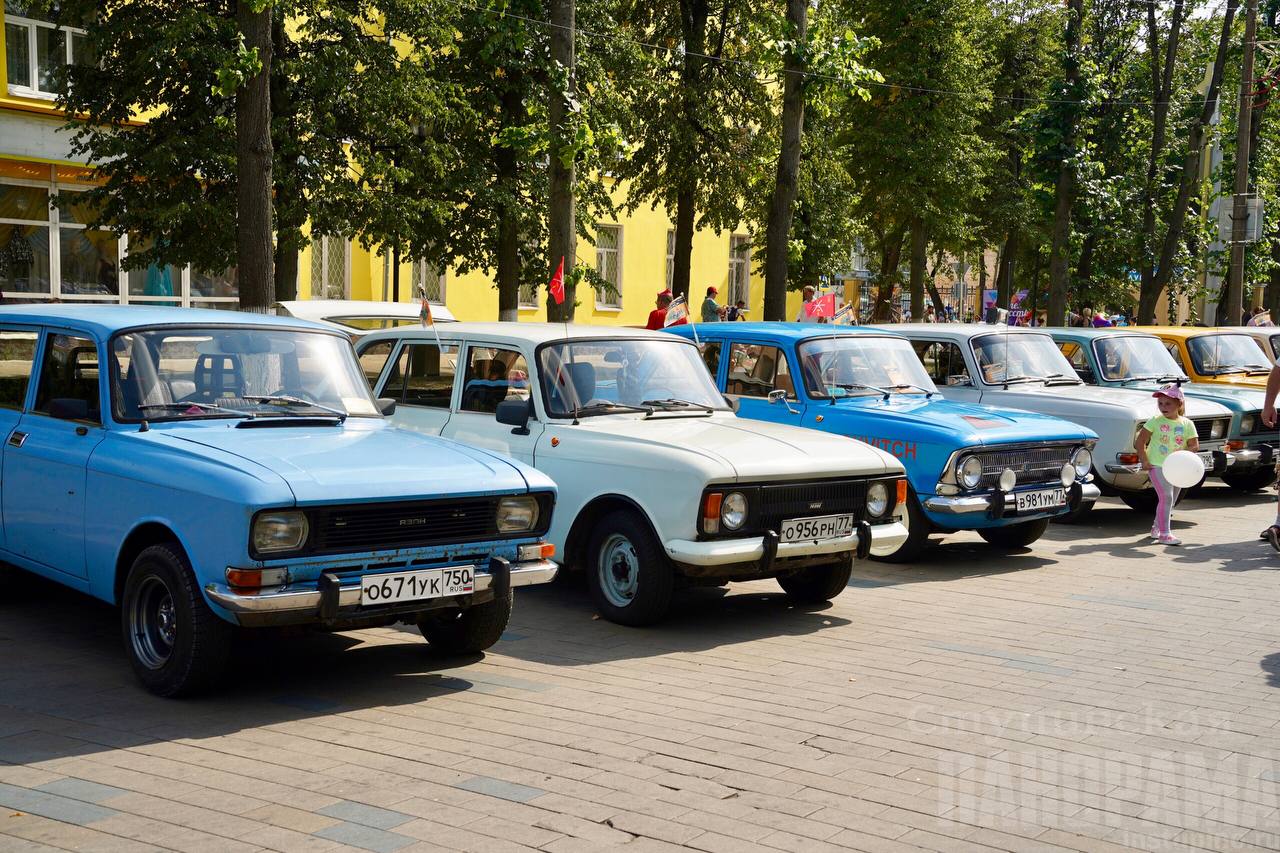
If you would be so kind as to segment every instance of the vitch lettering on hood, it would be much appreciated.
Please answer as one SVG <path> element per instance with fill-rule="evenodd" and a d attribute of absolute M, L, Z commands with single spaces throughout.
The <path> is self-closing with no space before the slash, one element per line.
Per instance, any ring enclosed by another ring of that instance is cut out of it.
<path fill-rule="evenodd" d="M 855 435 L 849 436 L 889 453 L 900 460 L 916 460 L 917 446 L 916 442 L 910 442 L 881 437 L 862 436 Z"/>

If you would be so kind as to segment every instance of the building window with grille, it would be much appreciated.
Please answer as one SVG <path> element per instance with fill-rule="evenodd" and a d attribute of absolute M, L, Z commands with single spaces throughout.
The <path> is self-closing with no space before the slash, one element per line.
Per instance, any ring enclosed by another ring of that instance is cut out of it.
<path fill-rule="evenodd" d="M 597 226 L 596 235 L 596 271 L 606 286 L 597 286 L 596 302 L 597 308 L 618 309 L 622 308 L 621 286 L 621 256 L 622 230 L 619 225 Z"/>
<path fill-rule="evenodd" d="M 324 235 L 313 238 L 311 249 L 311 295 L 313 299 L 344 299 L 349 297 L 349 242 L 340 237 Z"/>
<path fill-rule="evenodd" d="M 672 286 L 674 271 L 675 237 L 675 233 L 673 229 L 668 229 L 667 234 L 666 263 L 666 289 L 670 290 Z"/>
<path fill-rule="evenodd" d="M 750 306 L 750 238 L 744 235 L 731 235 L 730 246 L 727 295 L 726 293 L 726 304 L 732 306 L 741 301 L 746 305 Z"/>
<path fill-rule="evenodd" d="M 58 25 L 49 13 L 36 11 L 26 3 L 7 0 L 4 5 L 5 19 L 5 45 L 8 88 L 10 94 L 51 99 L 60 93 L 60 73 L 63 66 L 73 63 L 83 64 L 88 61 L 87 37 L 83 29 Z"/>
<path fill-rule="evenodd" d="M 438 267 L 425 261 L 420 260 L 413 263 L 414 294 L 416 299 L 421 294 L 425 294 L 430 303 L 444 305 L 446 293 L 445 291 L 446 279 L 445 272 Z"/>

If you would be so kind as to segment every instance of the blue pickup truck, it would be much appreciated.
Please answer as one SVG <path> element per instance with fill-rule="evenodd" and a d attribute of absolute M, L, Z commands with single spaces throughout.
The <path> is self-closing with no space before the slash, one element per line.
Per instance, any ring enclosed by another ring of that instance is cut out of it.
<path fill-rule="evenodd" d="M 511 613 L 512 587 L 550 581 L 558 569 L 543 536 L 551 521 L 556 488 L 546 476 L 527 466 L 449 441 L 400 430 L 385 419 L 393 403 L 373 400 L 347 337 L 317 324 L 266 316 L 172 308 L 35 305 L 0 307 L 1 560 L 120 606 L 123 641 L 135 673 L 150 691 L 168 696 L 197 692 L 218 682 L 236 629 L 301 624 L 336 630 L 404 622 L 417 625 L 432 646 L 446 653 L 476 652 L 496 643 Z"/>
<path fill-rule="evenodd" d="M 889 452 L 904 463 L 910 490 L 905 519 L 910 536 L 892 551 L 872 551 L 873 556 L 892 561 L 914 560 L 928 543 L 930 534 L 972 529 L 994 546 L 1015 548 L 1027 546 L 1043 535 L 1050 521 L 1096 499 L 1100 492 L 1090 481 L 1091 449 L 1098 437 L 1091 430 L 1054 417 L 944 400 L 907 340 L 879 330 L 821 324 L 737 322 L 673 327 L 668 331 L 699 342 L 706 365 L 723 393 L 738 406 L 739 416 L 809 427 L 856 438 Z"/>

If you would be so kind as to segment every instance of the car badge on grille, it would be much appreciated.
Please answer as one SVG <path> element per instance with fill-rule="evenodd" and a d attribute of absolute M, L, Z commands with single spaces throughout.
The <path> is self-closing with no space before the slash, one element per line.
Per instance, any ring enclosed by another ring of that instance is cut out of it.
<path fill-rule="evenodd" d="M 1024 462 L 1022 465 L 1022 472 L 1030 472 L 1033 466 L 1031 462 Z"/>
<path fill-rule="evenodd" d="M 399 526 L 418 526 L 427 524 L 427 518 L 423 517 L 412 517 L 408 518 L 403 518 L 399 520 Z"/>
<path fill-rule="evenodd" d="M 814 501 L 809 503 L 808 508 L 812 510 L 821 509 L 823 505 L 823 501 Z"/>

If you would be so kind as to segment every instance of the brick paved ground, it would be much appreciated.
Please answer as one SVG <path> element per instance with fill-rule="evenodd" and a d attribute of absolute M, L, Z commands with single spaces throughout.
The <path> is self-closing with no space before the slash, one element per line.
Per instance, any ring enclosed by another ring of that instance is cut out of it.
<path fill-rule="evenodd" d="M 628 630 L 595 619 L 581 589 L 521 591 L 510 632 L 484 660 L 433 659 L 417 635 L 389 629 L 330 636 L 303 635 L 247 645 L 237 682 L 219 697 L 183 703 L 153 699 L 135 686 L 124 662 L 111 609 L 31 578 L 5 584 L 0 609 L 0 850 L 174 850 L 577 851 L 619 846 L 630 853 L 685 847 L 708 851 L 933 850 L 1263 850 L 1280 848 L 1280 571 L 1280 557 L 1252 539 L 1272 515 L 1266 500 L 1212 489 L 1176 527 L 1190 545 L 1173 551 L 1139 540 L 1150 522 L 1111 504 L 1081 528 L 1057 528 L 1030 552 L 997 557 L 974 536 L 956 537 L 918 568 L 865 564 L 838 603 L 820 611 L 789 608 L 770 582 L 686 595 L 675 618 L 655 630 Z"/>

